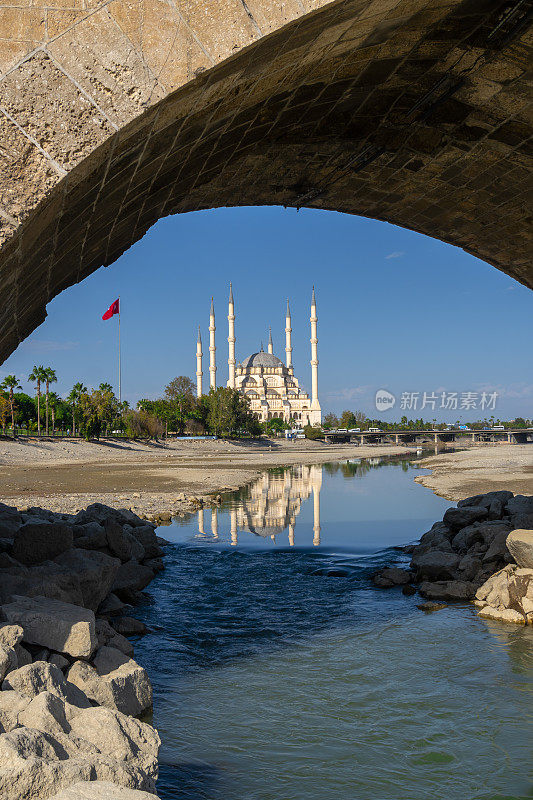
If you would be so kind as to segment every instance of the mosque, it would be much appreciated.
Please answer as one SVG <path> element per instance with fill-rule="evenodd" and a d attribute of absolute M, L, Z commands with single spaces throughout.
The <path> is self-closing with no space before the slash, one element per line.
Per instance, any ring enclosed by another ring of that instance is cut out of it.
<path fill-rule="evenodd" d="M 317 309 L 314 287 L 312 294 L 310 319 L 311 329 L 311 396 L 301 387 L 295 375 L 292 360 L 292 332 L 290 306 L 287 299 L 285 334 L 285 363 L 274 354 L 271 330 L 269 336 L 268 349 L 265 353 L 261 344 L 261 351 L 253 353 L 237 364 L 235 356 L 235 307 L 231 283 L 228 310 L 228 376 L 227 387 L 236 389 L 249 399 L 251 410 L 262 423 L 277 417 L 297 427 L 321 424 L 321 409 L 318 397 Z M 209 356 L 210 389 L 216 387 L 216 372 L 215 315 L 213 297 L 211 302 L 209 331 L 210 335 Z M 202 347 L 201 333 L 199 327 L 196 353 L 197 365 L 197 397 L 203 394 Z"/>

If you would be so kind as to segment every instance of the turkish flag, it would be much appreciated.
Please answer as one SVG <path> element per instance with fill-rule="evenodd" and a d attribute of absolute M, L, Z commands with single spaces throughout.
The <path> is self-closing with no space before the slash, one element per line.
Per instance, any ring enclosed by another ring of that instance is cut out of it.
<path fill-rule="evenodd" d="M 120 313 L 119 300 L 120 299 L 116 299 L 111 305 L 102 317 L 102 320 L 106 320 L 110 319 L 114 315 Z"/>

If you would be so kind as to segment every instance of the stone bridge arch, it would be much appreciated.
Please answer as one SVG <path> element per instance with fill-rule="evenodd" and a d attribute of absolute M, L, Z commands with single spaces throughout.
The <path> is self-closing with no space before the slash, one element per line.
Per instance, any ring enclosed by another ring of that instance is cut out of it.
<path fill-rule="evenodd" d="M 531 88 L 527 72 L 531 54 L 531 0 L 197 0 L 33 0 L 14 0 L 0 7 L 0 363 L 46 316 L 46 302 L 102 265 L 110 265 L 163 215 L 220 206 L 274 204 L 330 209 L 382 219 L 458 245 L 532 288 L 530 188 L 531 140 Z"/>

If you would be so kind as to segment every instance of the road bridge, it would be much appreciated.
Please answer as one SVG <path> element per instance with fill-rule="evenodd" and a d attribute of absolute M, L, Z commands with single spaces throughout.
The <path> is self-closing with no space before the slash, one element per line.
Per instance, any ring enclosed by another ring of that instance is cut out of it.
<path fill-rule="evenodd" d="M 362 445 L 392 443 L 397 444 L 423 444 L 430 443 L 436 445 L 449 443 L 465 438 L 472 442 L 493 442 L 504 441 L 523 444 L 533 442 L 533 428 L 515 428 L 501 431 L 492 429 L 480 430 L 449 429 L 445 430 L 413 430 L 372 432 L 368 431 L 354 432 L 346 432 L 328 431 L 325 435 L 325 441 L 329 443 L 350 442 Z"/>

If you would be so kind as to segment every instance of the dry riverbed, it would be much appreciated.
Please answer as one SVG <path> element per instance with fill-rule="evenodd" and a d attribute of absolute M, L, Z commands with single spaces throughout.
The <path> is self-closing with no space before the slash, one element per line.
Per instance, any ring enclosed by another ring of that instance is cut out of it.
<path fill-rule="evenodd" d="M 416 481 L 449 500 L 457 501 L 466 497 L 504 489 L 509 490 L 516 494 L 533 495 L 533 444 L 522 445 L 502 443 L 491 445 L 480 445 L 464 451 L 451 452 L 429 457 L 420 462 L 423 467 L 431 469 L 431 475 L 416 477 Z"/>
<path fill-rule="evenodd" d="M 139 514 L 149 516 L 190 510 L 190 498 L 207 496 L 236 489 L 254 480 L 260 471 L 266 468 L 303 463 L 322 463 L 339 459 L 411 454 L 415 449 L 403 446 L 359 446 L 343 444 L 329 445 L 321 442 L 276 440 L 256 442 L 215 440 L 170 441 L 166 443 L 149 444 L 136 442 L 108 441 L 97 443 L 74 440 L 40 441 L 33 439 L 24 441 L 0 440 L 0 500 L 15 507 L 40 506 L 51 510 L 72 513 L 94 502 L 100 502 L 115 508 L 129 508 Z"/>

